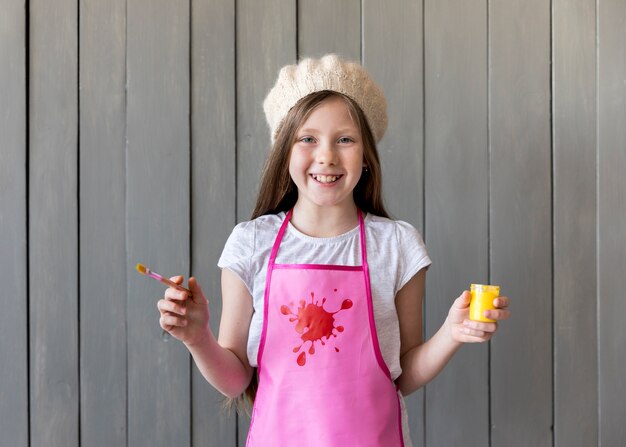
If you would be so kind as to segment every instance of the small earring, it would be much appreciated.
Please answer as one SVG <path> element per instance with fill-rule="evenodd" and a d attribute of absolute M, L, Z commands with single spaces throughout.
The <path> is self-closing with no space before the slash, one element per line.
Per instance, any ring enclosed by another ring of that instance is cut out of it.
<path fill-rule="evenodd" d="M 364 166 L 363 168 L 363 172 L 369 172 L 369 170 L 367 166 Z"/>

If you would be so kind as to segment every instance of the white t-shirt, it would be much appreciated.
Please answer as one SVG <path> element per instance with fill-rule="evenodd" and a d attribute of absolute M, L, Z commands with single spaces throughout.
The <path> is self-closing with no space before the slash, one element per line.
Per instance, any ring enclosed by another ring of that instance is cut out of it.
<path fill-rule="evenodd" d="M 401 373 L 400 360 L 400 339 L 399 324 L 395 304 L 396 293 L 420 270 L 429 266 L 431 262 L 420 234 L 414 227 L 405 222 L 367 214 L 365 218 L 366 245 L 375 322 L 381 353 L 394 381 Z M 254 312 L 250 326 L 247 348 L 248 359 L 251 366 L 257 366 L 257 357 L 263 321 L 263 303 L 268 260 L 276 237 L 286 213 L 282 212 L 276 215 L 265 215 L 251 221 L 242 222 L 235 227 L 226 243 L 217 265 L 221 268 L 227 268 L 240 278 L 252 296 Z M 339 236 L 327 238 L 316 238 L 305 235 L 289 224 L 279 248 L 276 263 L 361 265 L 359 226 Z M 403 404 L 403 423 L 407 436 L 406 415 Z"/>

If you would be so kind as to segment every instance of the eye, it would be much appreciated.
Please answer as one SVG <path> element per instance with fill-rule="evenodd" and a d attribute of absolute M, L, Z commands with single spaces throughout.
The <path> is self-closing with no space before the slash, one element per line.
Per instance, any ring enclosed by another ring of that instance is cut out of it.
<path fill-rule="evenodd" d="M 342 137 L 337 141 L 342 144 L 346 144 L 353 143 L 354 141 L 352 138 L 348 137 Z"/>
<path fill-rule="evenodd" d="M 309 136 L 306 136 L 299 138 L 298 141 L 304 143 L 310 144 L 315 142 L 314 138 Z"/>

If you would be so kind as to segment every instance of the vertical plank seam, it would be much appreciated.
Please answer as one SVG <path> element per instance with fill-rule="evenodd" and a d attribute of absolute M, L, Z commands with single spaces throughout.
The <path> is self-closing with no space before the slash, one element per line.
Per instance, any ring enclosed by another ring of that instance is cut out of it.
<path fill-rule="evenodd" d="M 77 59 L 76 70 L 76 105 L 77 109 L 76 120 L 76 204 L 76 231 L 77 242 L 76 246 L 77 268 L 76 277 L 77 293 L 76 297 L 77 303 L 76 313 L 77 327 L 77 338 L 76 342 L 77 356 L 77 416 L 77 446 L 81 444 L 81 409 L 82 395 L 81 372 L 81 320 L 80 316 L 81 310 L 81 302 L 80 298 L 81 284 L 80 277 L 81 279 L 81 248 L 80 205 L 80 147 L 80 87 L 81 83 L 80 72 L 80 32 L 81 28 L 80 15 L 80 0 L 76 0 L 76 18 L 77 22 L 76 37 L 76 55 Z"/>
<path fill-rule="evenodd" d="M 359 58 L 362 65 L 364 62 L 364 44 L 363 46 L 364 38 L 364 16 L 363 9 L 364 11 L 363 4 L 364 0 L 360 0 L 359 5 L 360 9 L 359 13 L 360 17 L 359 24 L 360 22 L 360 33 L 359 31 L 360 38 L 359 47 L 360 45 L 359 52 Z"/>
<path fill-rule="evenodd" d="M 239 0 L 235 0 L 233 19 L 234 24 L 233 29 L 233 39 L 235 43 L 233 46 L 234 52 L 235 75 L 234 96 L 234 107 L 235 111 L 234 115 L 235 121 L 235 167 L 234 171 L 235 177 L 235 222 L 239 222 L 239 131 L 238 133 L 239 125 L 238 121 L 239 117 L 238 105 L 239 101 L 238 94 L 239 92 L 237 80 L 239 79 L 239 75 L 238 71 L 239 65 L 237 62 L 238 58 L 237 52 L 238 46 L 238 31 L 237 26 L 238 22 L 237 18 L 239 15 Z"/>
<path fill-rule="evenodd" d="M 550 216 L 551 220 L 550 224 L 551 232 L 551 257 L 550 261 L 551 271 L 551 325 L 550 329 L 551 333 L 552 359 L 551 391 L 552 395 L 551 410 L 551 436 L 552 446 L 556 445 L 555 425 L 556 381 L 556 367 L 555 354 L 556 350 L 555 327 L 555 265 L 554 261 L 555 255 L 555 208 L 554 204 L 555 184 L 555 172 L 554 153 L 555 149 L 554 134 L 554 109 L 555 105 L 554 96 L 554 71 L 555 67 L 554 60 L 554 1 L 550 0 L 549 17 L 549 49 L 550 69 L 549 73 L 550 91 L 549 98 L 550 104 L 549 108 L 550 112 L 549 120 L 550 136 L 550 171 L 551 175 L 550 190 Z"/>
<path fill-rule="evenodd" d="M 235 190 L 234 199 L 234 210 L 235 224 L 238 220 L 238 199 L 239 195 L 238 190 L 238 149 L 239 145 L 238 136 L 238 88 L 237 84 L 238 74 L 238 59 L 237 55 L 238 51 L 238 41 L 237 37 L 238 29 L 237 25 L 238 23 L 238 4 L 237 0 L 233 0 L 233 49 L 233 61 L 234 81 L 232 86 L 233 88 L 233 105 L 234 111 L 233 115 L 234 121 L 234 185 Z M 239 413 L 235 412 L 235 446 L 239 446 Z"/>
<path fill-rule="evenodd" d="M 365 28 L 364 9 L 363 4 L 364 0 L 353 0 L 351 4 L 356 4 L 359 8 L 357 12 L 358 18 L 357 24 L 358 22 L 359 29 L 356 35 L 359 39 L 358 43 L 359 47 L 358 51 L 359 55 L 359 60 L 362 66 L 364 65 L 363 54 L 364 53 L 363 49 L 364 45 L 363 44 L 365 33 Z M 351 49 L 348 49 L 349 45 L 346 43 L 342 50 L 342 56 L 348 59 L 354 60 L 355 58 L 354 53 L 351 53 Z M 352 37 L 348 40 L 352 43 Z"/>
<path fill-rule="evenodd" d="M 295 44 L 296 62 L 299 61 L 300 55 L 300 43 L 299 22 L 300 0 L 296 0 L 295 9 L 295 27 L 296 33 L 295 40 Z"/>
<path fill-rule="evenodd" d="M 31 355 L 30 318 L 30 211 L 30 204 L 29 200 L 30 194 L 30 87 L 30 0 L 25 0 L 25 7 L 25 79 L 25 167 L 25 214 L 26 226 L 25 230 L 26 242 L 25 266 L 26 276 L 25 286 L 26 300 L 26 371 L 27 395 L 26 412 L 27 416 L 26 427 L 27 431 L 26 436 L 27 445 L 31 446 L 31 364 L 30 359 Z"/>
<path fill-rule="evenodd" d="M 490 11 L 491 1 L 487 0 L 486 5 L 486 88 L 487 97 L 486 102 L 487 121 L 486 125 L 487 157 L 487 169 L 488 173 L 487 180 L 487 258 L 487 276 L 491 285 L 493 281 L 491 269 L 492 257 L 491 222 L 492 209 L 491 208 L 491 188 L 492 170 L 491 161 L 492 157 L 491 134 L 491 81 L 490 58 L 491 39 L 490 28 Z M 492 447 L 492 427 L 493 425 L 492 414 L 492 344 L 489 340 L 487 347 L 487 420 L 488 424 L 487 431 L 488 446 Z"/>
<path fill-rule="evenodd" d="M 188 202 L 188 247 L 189 245 L 188 256 L 189 267 L 188 276 L 188 282 L 193 272 L 193 212 L 192 208 L 193 204 L 193 135 L 193 52 L 193 16 L 192 12 L 193 0 L 188 0 L 188 149 L 189 153 L 188 166 L 188 172 L 189 178 L 188 185 L 189 189 Z M 188 381 L 189 403 L 189 419 L 188 423 L 189 435 L 189 446 L 193 447 L 193 434 L 194 420 L 193 405 L 194 401 L 193 384 L 193 362 L 192 358 L 188 353 Z"/>
<path fill-rule="evenodd" d="M 234 112 L 233 116 L 234 120 L 234 163 L 234 211 L 235 223 L 238 222 L 239 197 L 238 186 L 238 153 L 239 147 L 238 134 L 239 136 L 238 127 L 239 127 L 238 120 L 238 37 L 238 0 L 233 0 L 233 32 L 232 36 L 233 42 L 233 49 L 234 53 L 233 58 L 234 69 L 233 102 Z M 235 446 L 238 447 L 240 443 L 239 434 L 241 420 L 239 411 L 235 411 L 235 434 Z"/>
<path fill-rule="evenodd" d="M 422 74 L 422 180 L 422 229 L 424 242 L 426 239 L 426 54 L 426 0 L 421 0 L 422 6 Z M 423 386 L 422 411 L 422 445 L 426 447 L 426 402 L 427 386 Z M 422 340 L 425 340 L 426 334 L 426 326 L 425 322 L 427 302 L 425 292 L 422 304 Z"/>
<path fill-rule="evenodd" d="M 128 240 L 128 146 L 128 0 L 125 0 L 124 23 L 124 116 L 124 142 L 125 146 L 124 151 L 125 155 L 124 196 L 124 211 L 125 233 L 125 244 L 124 251 L 128 263 L 128 249 L 129 245 Z M 125 425 L 124 429 L 125 441 L 125 446 L 128 447 L 129 443 L 129 350 L 128 311 L 128 300 L 129 296 L 128 291 L 129 284 L 127 275 L 126 280 L 126 292 L 124 314 L 125 358 L 125 387 L 124 391 L 125 403 Z"/>
<path fill-rule="evenodd" d="M 596 164 L 595 168 L 596 198 L 596 258 L 596 349 L 597 356 L 596 363 L 596 381 L 597 403 L 597 422 L 596 433 L 597 445 L 601 447 L 601 424 L 602 418 L 601 395 L 601 349 L 601 328 L 600 313 L 601 309 L 600 298 L 600 221 L 600 177 L 599 173 L 600 165 L 600 124 L 599 120 L 600 108 L 600 92 L 599 88 L 600 70 L 600 17 L 599 0 L 595 0 L 595 6 L 595 92 L 595 116 Z"/>

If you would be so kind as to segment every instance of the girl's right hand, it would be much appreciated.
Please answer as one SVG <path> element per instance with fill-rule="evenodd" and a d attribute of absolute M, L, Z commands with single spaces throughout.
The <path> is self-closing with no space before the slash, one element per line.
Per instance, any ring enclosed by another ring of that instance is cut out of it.
<path fill-rule="evenodd" d="M 209 319 L 210 315 L 208 306 L 208 302 L 195 278 L 191 276 L 188 285 L 192 293 L 192 297 L 186 292 L 171 287 L 167 289 L 164 294 L 164 299 L 159 300 L 157 304 L 160 314 L 160 326 L 174 337 L 189 346 L 200 343 L 208 337 L 209 330 Z M 183 280 L 183 276 L 176 276 L 169 279 L 178 284 L 182 284 Z"/>

